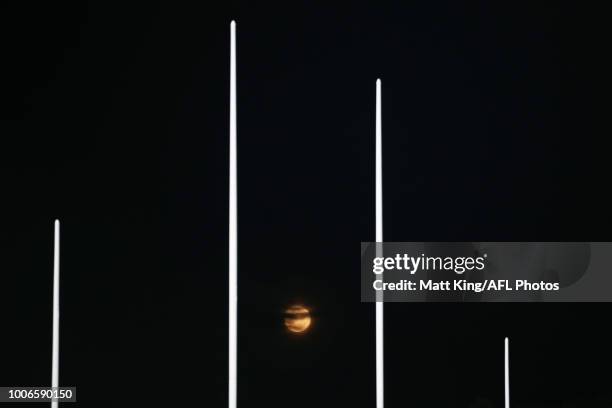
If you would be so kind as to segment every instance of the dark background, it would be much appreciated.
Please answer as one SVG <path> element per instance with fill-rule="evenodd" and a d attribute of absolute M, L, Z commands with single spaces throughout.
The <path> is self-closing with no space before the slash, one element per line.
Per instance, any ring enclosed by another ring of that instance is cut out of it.
<path fill-rule="evenodd" d="M 374 305 L 359 302 L 359 242 L 374 239 L 374 128 L 375 78 L 383 78 L 385 241 L 610 240 L 609 164 L 604 146 L 607 135 L 595 120 L 604 105 L 595 101 L 600 85 L 596 72 L 604 38 L 597 11 L 562 6 L 552 2 L 477 2 L 437 1 L 349 3 L 303 2 L 207 4 L 80 2 L 4 4 L 0 13 L 2 55 L 0 149 L 0 307 L 2 319 L 0 385 L 49 385 L 51 366 L 52 220 L 62 219 L 61 385 L 78 387 L 79 406 L 139 406 L 152 402 L 220 407 L 227 405 L 227 254 L 229 21 L 238 20 L 239 186 L 239 402 L 241 406 L 375 406 Z M 594 406 L 610 399 L 608 369 L 612 363 L 608 304 L 390 304 L 386 306 L 386 406 L 452 407 L 503 406 L 503 337 L 511 336 L 513 406 Z M 316 319 L 309 335 L 293 338 L 282 329 L 282 307 L 297 301 L 312 307 Z"/>

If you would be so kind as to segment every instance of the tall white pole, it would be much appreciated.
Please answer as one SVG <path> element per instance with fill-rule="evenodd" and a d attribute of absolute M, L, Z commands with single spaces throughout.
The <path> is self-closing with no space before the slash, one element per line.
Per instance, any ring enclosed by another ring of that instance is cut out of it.
<path fill-rule="evenodd" d="M 51 387 L 59 387 L 59 335 L 60 313 L 60 272 L 59 268 L 60 256 L 60 224 L 59 220 L 55 220 L 54 227 L 54 254 L 53 267 L 54 271 L 53 280 L 53 296 L 52 341 L 52 374 Z M 51 407 L 54 408 L 58 407 L 58 401 L 51 401 Z"/>
<path fill-rule="evenodd" d="M 376 242 L 383 242 L 383 208 L 382 185 L 382 132 L 381 81 L 379 78 L 376 82 L 376 183 Z M 376 404 L 377 408 L 384 408 L 384 345 L 383 304 L 382 299 L 377 298 L 376 307 Z"/>
<path fill-rule="evenodd" d="M 236 90 L 236 24 L 233 20 L 230 25 L 231 38 L 230 51 L 230 122 L 229 127 L 230 131 L 229 184 L 229 371 L 228 404 L 229 408 L 236 408 L 237 404 L 237 139 L 237 113 Z"/>
<path fill-rule="evenodd" d="M 510 374 L 509 369 L 510 371 L 509 350 L 509 338 L 506 337 L 505 340 L 505 408 L 510 408 Z"/>

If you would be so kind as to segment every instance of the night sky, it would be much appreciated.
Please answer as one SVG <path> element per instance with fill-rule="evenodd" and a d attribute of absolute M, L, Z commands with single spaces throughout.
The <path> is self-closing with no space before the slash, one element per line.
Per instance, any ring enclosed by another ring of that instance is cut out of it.
<path fill-rule="evenodd" d="M 374 240 L 374 119 L 376 77 L 383 79 L 384 223 L 386 241 L 611 241 L 610 165 L 604 147 L 608 135 L 594 120 L 603 105 L 595 101 L 600 84 L 595 72 L 604 36 L 593 11 L 563 8 L 555 2 L 464 2 L 453 1 L 373 2 L 242 2 L 185 4 L 76 1 L 4 4 L 0 10 L 2 65 L 0 101 L 0 315 L 2 319 L 0 386 L 51 384 L 52 249 L 53 219 L 62 219 L 62 301 L 60 385 L 77 387 L 78 406 L 138 406 L 158 402 L 181 406 L 227 406 L 227 364 L 229 21 L 238 20 L 239 288 L 238 400 L 241 407 L 373 407 L 375 402 L 374 305 L 360 303 L 359 242 Z M 503 337 L 512 338 L 512 389 L 514 406 L 560 407 L 562 403 L 585 407 L 611 399 L 609 368 L 612 363 L 609 304 L 488 304 L 386 304 L 386 407 L 499 407 L 503 405 Z M 309 306 L 315 315 L 312 330 L 305 336 L 292 336 L 283 329 L 283 309 L 294 302 Z"/>

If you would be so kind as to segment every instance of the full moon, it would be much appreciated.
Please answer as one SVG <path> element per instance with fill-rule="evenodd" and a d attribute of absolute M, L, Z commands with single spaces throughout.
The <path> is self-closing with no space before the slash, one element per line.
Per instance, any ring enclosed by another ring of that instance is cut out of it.
<path fill-rule="evenodd" d="M 303 333 L 308 330 L 311 325 L 312 321 L 311 317 L 310 312 L 306 307 L 299 305 L 293 305 L 286 309 L 284 315 L 285 315 L 284 322 L 285 326 L 287 330 L 293 333 Z"/>

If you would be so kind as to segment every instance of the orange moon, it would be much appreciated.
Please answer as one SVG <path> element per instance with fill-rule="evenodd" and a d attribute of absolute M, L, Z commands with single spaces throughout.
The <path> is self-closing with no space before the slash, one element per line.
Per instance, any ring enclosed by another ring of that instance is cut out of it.
<path fill-rule="evenodd" d="M 308 330 L 311 325 L 312 321 L 311 317 L 310 312 L 306 307 L 298 305 L 293 305 L 286 309 L 284 315 L 285 313 L 284 323 L 287 330 L 293 333 L 303 333 Z"/>

